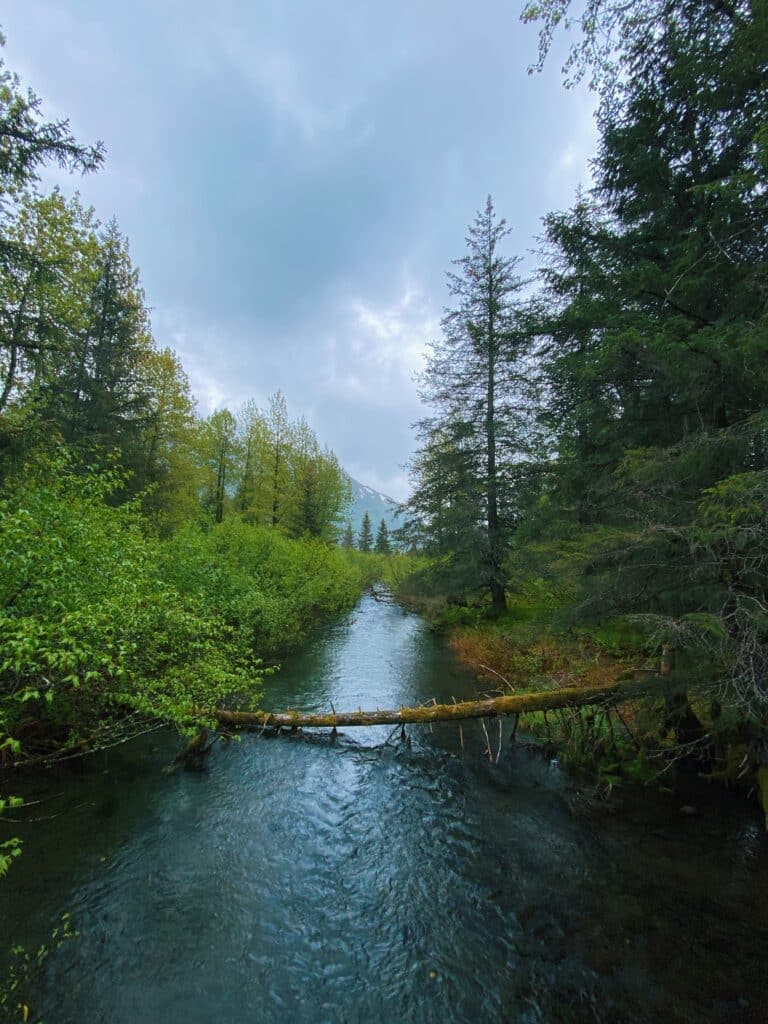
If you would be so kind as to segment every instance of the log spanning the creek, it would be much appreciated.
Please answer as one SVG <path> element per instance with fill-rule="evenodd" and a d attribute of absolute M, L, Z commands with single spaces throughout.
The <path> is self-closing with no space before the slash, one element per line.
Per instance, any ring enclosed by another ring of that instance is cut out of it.
<path fill-rule="evenodd" d="M 609 705 L 643 696 L 661 695 L 667 687 L 654 677 L 646 680 L 628 682 L 622 681 L 594 687 L 567 687 L 529 693 L 516 693 L 477 700 L 384 710 L 321 713 L 313 712 L 304 713 L 292 710 L 278 712 L 213 709 L 203 713 L 208 717 L 229 728 L 332 728 L 386 725 L 426 724 L 438 722 L 453 722 L 478 718 L 491 718 L 503 715 L 521 715 L 527 713 L 593 705 Z"/>

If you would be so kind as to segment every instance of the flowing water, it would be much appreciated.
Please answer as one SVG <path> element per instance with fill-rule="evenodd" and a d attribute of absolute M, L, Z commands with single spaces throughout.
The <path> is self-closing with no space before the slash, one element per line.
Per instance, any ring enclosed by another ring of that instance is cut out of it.
<path fill-rule="evenodd" d="M 0 890 L 3 941 L 43 942 L 63 910 L 81 933 L 48 958 L 32 1006 L 48 1024 L 130 1024 L 226 1022 L 581 1022 L 768 1021 L 768 845 L 755 807 L 707 791 L 707 815 L 679 812 L 683 798 L 625 794 L 622 810 L 610 816 L 572 815 L 567 804 L 574 785 L 548 760 L 503 736 L 499 765 L 488 763 L 481 726 L 465 723 L 463 751 L 456 726 L 414 727 L 410 744 L 384 728 L 351 730 L 333 741 L 326 735 L 244 738 L 216 746 L 206 774 L 162 773 L 179 743 L 162 733 L 93 759 L 86 772 L 45 779 L 46 801 L 28 812 L 42 819 L 24 828 L 25 852 Z M 267 706 L 342 710 L 472 696 L 476 684 L 419 618 L 367 596 L 351 615 L 324 629 L 270 681 Z M 488 731 L 496 755 L 498 725 Z"/>

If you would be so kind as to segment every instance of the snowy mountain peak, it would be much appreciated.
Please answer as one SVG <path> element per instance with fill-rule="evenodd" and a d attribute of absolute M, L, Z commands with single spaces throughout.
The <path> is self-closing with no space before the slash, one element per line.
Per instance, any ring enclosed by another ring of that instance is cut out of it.
<path fill-rule="evenodd" d="M 359 532 L 365 512 L 368 511 L 373 527 L 374 533 L 382 517 L 390 529 L 396 528 L 398 524 L 395 515 L 396 502 L 392 498 L 369 486 L 349 477 L 352 494 L 352 502 L 346 518 L 351 522 L 355 533 Z"/>

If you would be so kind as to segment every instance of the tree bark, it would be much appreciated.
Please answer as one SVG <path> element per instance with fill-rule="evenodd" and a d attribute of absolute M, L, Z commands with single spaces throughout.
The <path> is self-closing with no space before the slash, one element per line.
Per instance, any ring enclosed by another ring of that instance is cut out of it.
<path fill-rule="evenodd" d="M 495 415 L 496 362 L 495 293 L 493 274 L 493 252 L 489 247 L 488 258 L 487 304 L 488 318 L 488 335 L 486 341 L 488 353 L 486 408 L 487 508 L 487 532 L 489 548 L 490 578 L 489 582 L 493 613 L 499 616 L 507 609 L 505 589 L 501 580 L 501 563 L 500 552 L 501 542 L 498 511 L 498 497 L 496 455 L 496 424 Z"/>

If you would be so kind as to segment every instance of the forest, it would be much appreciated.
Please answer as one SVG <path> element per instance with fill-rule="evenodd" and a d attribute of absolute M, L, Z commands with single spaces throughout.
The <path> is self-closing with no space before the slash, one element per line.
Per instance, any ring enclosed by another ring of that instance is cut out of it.
<path fill-rule="evenodd" d="M 417 379 L 422 410 L 408 467 L 410 490 L 392 527 L 390 498 L 356 481 L 270 379 L 248 381 L 253 400 L 202 414 L 180 356 L 158 335 L 126 235 L 68 188 L 47 186 L 51 168 L 76 178 L 102 172 L 106 146 L 81 140 L 0 57 L 0 875 L 0 911 L 12 908 L 15 946 L 0 950 L 0 1019 L 29 1021 L 64 1004 L 68 1019 L 518 1020 L 546 1024 L 641 1024 L 733 1019 L 764 1006 L 767 935 L 756 890 L 768 819 L 768 2 L 755 0 L 529 0 L 520 18 L 539 35 L 533 77 L 564 51 L 563 86 L 590 87 L 599 139 L 588 182 L 569 207 L 545 214 L 534 250 L 514 249 L 512 226 L 478 181 L 479 208 L 447 274 L 447 307 Z M 353 484 L 380 503 L 352 527 Z"/>
<path fill-rule="evenodd" d="M 127 241 L 114 221 L 105 225 L 78 199 L 41 188 L 40 171 L 48 163 L 82 174 L 97 172 L 105 157 L 102 145 L 80 145 L 64 120 L 46 121 L 38 98 L 3 65 L 0 89 L 0 565 L 0 759 L 6 766 L 42 763 L 114 744 L 144 729 L 148 720 L 175 722 L 183 731 L 198 707 L 231 702 L 251 707 L 278 658 L 299 643 L 320 618 L 353 605 L 374 570 L 360 554 L 336 546 L 348 501 L 349 482 L 333 452 L 321 444 L 303 417 L 291 420 L 284 395 L 273 393 L 265 410 L 250 400 L 234 413 L 225 408 L 201 417 L 178 355 L 155 342 L 137 269 L 132 264 Z M 12 839 L 0 845 L 0 870 L 5 872 L 20 846 Z"/>
<path fill-rule="evenodd" d="M 522 253 L 510 252 L 509 228 L 489 198 L 469 228 L 466 250 L 448 276 L 450 303 L 420 383 L 430 413 L 417 424 L 420 446 L 411 466 L 413 493 L 404 506 L 403 539 L 432 560 L 406 587 L 449 626 L 461 656 L 517 684 L 604 680 L 606 673 L 662 672 L 673 680 L 666 701 L 639 714 L 623 755 L 606 729 L 578 751 L 578 761 L 608 765 L 613 778 L 618 761 L 658 758 L 633 770 L 657 778 L 660 752 L 724 777 L 761 781 L 768 811 L 768 302 L 768 10 L 765 3 L 670 0 L 589 3 L 579 18 L 560 0 L 528 4 L 522 17 L 540 25 L 539 70 L 561 28 L 577 33 L 563 70 L 568 84 L 587 76 L 598 97 L 599 149 L 592 162 L 593 183 L 568 210 L 546 215 L 531 277 L 521 276 Z M 564 719 L 566 738 L 583 747 L 585 736 Z"/>
<path fill-rule="evenodd" d="M 10 765 L 97 747 L 138 730 L 149 715 L 186 727 L 201 704 L 255 706 L 265 672 L 323 616 L 351 605 L 381 565 L 366 554 L 388 555 L 393 542 L 412 554 L 396 570 L 399 592 L 448 628 L 459 655 L 510 683 L 541 688 L 661 669 L 675 681 L 656 713 L 639 717 L 627 749 L 596 735 L 585 755 L 592 767 L 636 760 L 637 749 L 696 759 L 710 771 L 754 779 L 765 776 L 768 649 L 768 447 L 768 230 L 767 14 L 761 2 L 593 1 L 577 19 L 565 0 L 528 4 L 522 18 L 540 26 L 539 71 L 560 28 L 576 33 L 564 70 L 567 85 L 588 78 L 598 97 L 599 149 L 592 163 L 593 182 L 570 209 L 545 216 L 533 274 L 522 277 L 523 254 L 510 253 L 509 228 L 489 197 L 469 228 L 466 250 L 448 276 L 449 304 L 419 383 L 428 414 L 417 425 L 418 450 L 410 465 L 412 490 L 392 539 L 383 519 L 376 532 L 367 514 L 358 538 L 345 518 L 350 484 L 335 455 L 321 444 L 304 418 L 291 419 L 284 395 L 200 416 L 179 356 L 155 341 L 139 275 L 118 225 L 40 181 L 46 163 L 86 175 L 100 170 L 105 148 L 76 141 L 66 120 L 46 121 L 40 99 L 3 66 L 0 123 L 2 345 L 0 411 L 2 650 L 0 666 L 0 755 Z"/>

